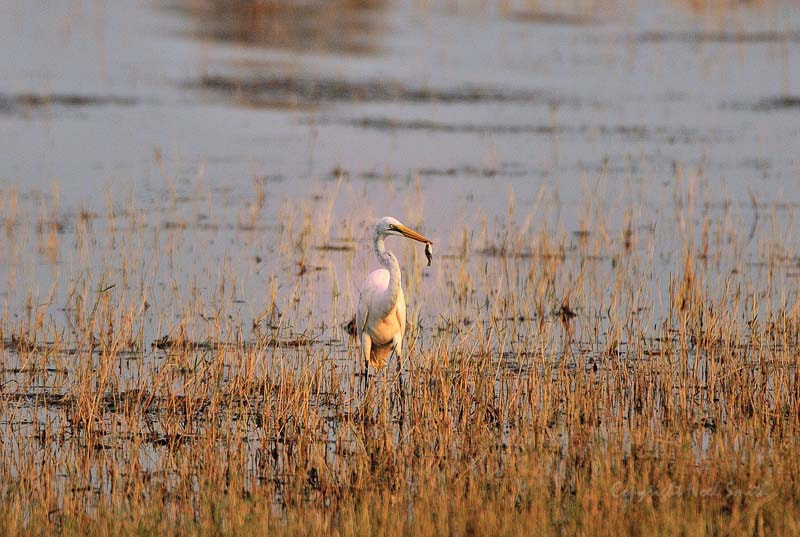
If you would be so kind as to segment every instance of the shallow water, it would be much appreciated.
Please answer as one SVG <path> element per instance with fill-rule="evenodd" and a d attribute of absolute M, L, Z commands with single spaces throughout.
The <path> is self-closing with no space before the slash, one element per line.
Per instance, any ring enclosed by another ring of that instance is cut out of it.
<path fill-rule="evenodd" d="M 190 242 L 150 284 L 209 287 L 207 280 L 224 265 L 241 274 L 242 259 L 250 260 L 237 298 L 259 296 L 269 277 L 291 278 L 295 268 L 275 261 L 274 243 L 287 211 L 325 214 L 326 236 L 308 262 L 312 269 L 326 268 L 324 286 L 344 286 L 345 298 L 352 303 L 352 280 L 370 264 L 362 230 L 372 218 L 390 213 L 425 229 L 445 262 L 460 248 L 466 233 L 475 249 L 496 256 L 499 234 L 478 243 L 482 222 L 529 221 L 531 231 L 548 224 L 578 243 L 595 227 L 590 210 L 601 211 L 610 230 L 630 224 L 657 245 L 660 276 L 667 277 L 681 262 L 674 253 L 681 234 L 693 232 L 702 215 L 725 215 L 756 238 L 746 260 L 758 263 L 757 233 L 765 233 L 766 213 L 791 222 L 800 202 L 800 120 L 800 10 L 790 1 L 698 9 L 692 2 L 603 2 L 588 8 L 577 3 L 466 3 L 445 7 L 414 2 L 188 2 L 169 2 L 74 2 L 57 6 L 15 2 L 0 7 L 0 117 L 4 148 L 0 180 L 5 200 L 18 193 L 23 207 L 17 229 L 41 229 L 8 260 L 25 261 L 26 269 L 2 268 L 11 311 L 31 293 L 41 296 L 55 279 L 57 296 L 66 294 L 66 274 L 79 263 L 72 250 L 77 214 L 90 215 L 98 235 L 111 224 L 108 215 L 134 211 L 139 225 L 153 229 L 137 247 L 157 248 L 179 228 Z M 41 246 L 43 221 L 59 220 L 57 252 Z M 108 259 L 83 259 L 94 272 L 120 266 L 119 251 L 109 244 Z M 688 227 L 675 216 L 687 207 Z M 312 307 L 329 309 L 326 298 Z M 264 305 L 250 305 L 252 317 Z"/>
<path fill-rule="evenodd" d="M 490 215 L 505 211 L 507 188 L 513 188 L 523 209 L 542 185 L 558 191 L 561 201 L 573 204 L 583 197 L 578 176 L 586 169 L 591 180 L 607 161 L 608 188 L 618 190 L 641 175 L 671 182 L 673 163 L 701 168 L 720 199 L 747 202 L 749 188 L 760 202 L 797 201 L 797 152 L 800 81 L 800 11 L 789 1 L 693 12 L 685 2 L 600 3 L 590 10 L 568 2 L 489 6 L 468 2 L 447 9 L 413 2 L 231 3 L 207 2 L 73 2 L 57 6 L 26 3 L 4 4 L 1 11 L 0 114 L 5 150 L 0 175 L 4 184 L 49 191 L 51 182 L 59 183 L 65 204 L 99 204 L 99 193 L 109 188 L 117 199 L 127 190 L 149 205 L 171 187 L 186 195 L 197 181 L 232 189 L 243 200 L 254 195 L 254 176 L 283 178 L 270 186 L 265 211 L 272 216 L 280 199 L 324 189 L 333 170 L 346 171 L 354 187 L 367 190 L 373 214 L 403 214 L 369 178 L 395 177 L 399 189 L 408 175 L 422 173 L 428 205 L 447 197 L 449 206 L 461 209 L 475 205 Z M 427 225 L 435 231 L 455 214 L 437 210 Z M 345 211 L 349 202 L 340 198 L 336 211 Z"/>
<path fill-rule="evenodd" d="M 151 273 L 147 284 L 185 298 L 195 289 L 213 295 L 213 281 L 225 269 L 239 276 L 227 308 L 246 317 L 257 318 L 268 280 L 277 278 L 282 288 L 310 267 L 308 292 L 341 287 L 343 305 L 317 296 L 305 308 L 344 318 L 352 308 L 355 283 L 371 263 L 363 229 L 372 218 L 392 213 L 433 237 L 443 272 L 467 239 L 475 255 L 504 257 L 503 223 L 510 219 L 534 233 L 547 225 L 576 249 L 601 223 L 612 235 L 626 226 L 642 236 L 637 248 L 649 248 L 656 296 L 665 294 L 668 276 L 682 268 L 678 248 L 684 234 L 698 234 L 703 217 L 726 219 L 751 234 L 744 260 L 759 268 L 759 234 L 791 227 L 800 201 L 800 105 L 800 11 L 789 1 L 699 9 L 689 2 L 602 3 L 589 8 L 575 3 L 425 5 L 415 2 L 208 2 L 74 2 L 58 6 L 14 2 L 0 7 L 0 122 L 5 148 L 0 177 L 8 215 L 25 240 L 9 235 L 8 262 L 1 269 L 8 315 L 14 316 L 30 296 L 40 304 L 53 283 L 62 304 L 77 266 L 97 277 L 124 265 L 125 253 L 111 240 L 104 257 L 80 255 L 79 215 L 88 216 L 94 248 L 103 251 L 108 231 L 126 213 L 132 229 L 147 229 L 128 250 L 174 247 L 168 266 L 138 268 Z M 290 212 L 300 219 L 305 211 L 326 228 L 309 255 L 276 255 L 276 242 Z M 419 270 L 421 253 L 404 244 L 404 270 L 413 271 L 412 282 L 424 273 L 442 284 L 438 269 Z M 420 306 L 433 317 L 440 303 L 433 297 Z M 593 252 L 595 263 L 613 258 L 608 252 Z M 44 246 L 48 224 L 59 237 Z M 21 208 L 12 215 L 9 200 L 17 195 Z M 154 325 L 147 336 L 154 340 L 164 328 Z M 797 237 L 786 236 L 789 259 Z M 533 253 L 523 240 L 519 251 Z M 784 277 L 794 278 L 789 262 Z"/>

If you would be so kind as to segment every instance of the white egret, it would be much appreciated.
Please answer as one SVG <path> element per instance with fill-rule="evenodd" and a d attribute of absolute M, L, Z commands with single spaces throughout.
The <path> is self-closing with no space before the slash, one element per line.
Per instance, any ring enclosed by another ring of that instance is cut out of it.
<path fill-rule="evenodd" d="M 371 272 L 361 286 L 355 322 L 356 334 L 360 343 L 366 376 L 368 363 L 377 369 L 385 366 L 387 359 L 393 350 L 399 359 L 402 354 L 402 342 L 406 321 L 406 304 L 401 282 L 400 266 L 397 259 L 393 253 L 385 249 L 384 239 L 388 236 L 394 235 L 407 237 L 428 244 L 433 244 L 430 240 L 405 226 L 395 218 L 385 216 L 377 223 L 374 233 L 374 252 L 383 268 L 379 268 Z"/>

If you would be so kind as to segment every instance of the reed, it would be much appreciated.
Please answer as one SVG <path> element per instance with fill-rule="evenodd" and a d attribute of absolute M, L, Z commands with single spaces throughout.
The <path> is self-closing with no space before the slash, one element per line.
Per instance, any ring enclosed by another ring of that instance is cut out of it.
<path fill-rule="evenodd" d="M 0 535 L 115 534 L 546 535 L 772 535 L 800 533 L 800 378 L 797 367 L 800 329 L 795 209 L 716 201 L 692 172 L 676 170 L 675 191 L 664 191 L 657 206 L 637 198 L 616 200 L 602 188 L 587 188 L 572 217 L 551 192 L 543 191 L 530 203 L 520 203 L 511 191 L 505 216 L 454 228 L 438 242 L 433 269 L 426 269 L 421 249 L 397 245 L 410 301 L 406 360 L 392 362 L 364 390 L 354 344 L 340 328 L 352 313 L 356 280 L 368 268 L 368 249 L 360 234 L 365 222 L 352 212 L 337 213 L 336 196 L 358 196 L 343 178 L 332 191 L 281 208 L 278 219 L 265 210 L 265 191 L 227 211 L 213 207 L 202 184 L 187 201 L 175 192 L 162 209 L 149 212 L 109 194 L 104 210 L 63 208 L 57 191 L 36 195 L 2 194 L 3 299 L 0 362 Z M 409 223 L 424 229 L 425 215 L 418 187 L 395 194 L 410 210 Z"/>

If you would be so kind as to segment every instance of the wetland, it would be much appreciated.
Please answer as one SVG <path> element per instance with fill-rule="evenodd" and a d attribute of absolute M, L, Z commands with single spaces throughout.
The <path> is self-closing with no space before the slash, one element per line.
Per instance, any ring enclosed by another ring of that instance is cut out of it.
<path fill-rule="evenodd" d="M 0 409 L 0 534 L 325 535 L 789 535 L 800 527 L 800 295 L 800 10 L 791 1 L 566 1 L 508 2 L 123 0 L 86 0 L 55 5 L 21 2 L 0 5 Z M 432 264 L 424 246 L 390 237 L 386 244 L 399 258 L 408 308 L 405 356 L 363 380 L 356 343 L 347 332 L 362 280 L 374 265 L 370 226 L 383 215 L 395 216 L 436 243 Z"/>

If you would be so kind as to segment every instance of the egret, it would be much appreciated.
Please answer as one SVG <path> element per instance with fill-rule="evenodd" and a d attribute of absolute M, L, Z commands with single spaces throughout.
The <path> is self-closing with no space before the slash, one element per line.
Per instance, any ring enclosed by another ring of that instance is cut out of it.
<path fill-rule="evenodd" d="M 407 227 L 393 217 L 384 217 L 376 224 L 374 232 L 374 252 L 383 268 L 378 268 L 370 273 L 361 286 L 355 321 L 356 334 L 361 346 L 366 378 L 368 364 L 377 369 L 384 367 L 389 356 L 393 350 L 399 359 L 402 354 L 402 342 L 406 321 L 406 304 L 401 282 L 401 273 L 398 261 L 394 254 L 385 248 L 384 240 L 388 236 L 401 236 L 431 245 L 432 241 Z M 430 246 L 426 246 L 426 254 L 430 250 Z"/>

